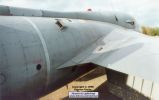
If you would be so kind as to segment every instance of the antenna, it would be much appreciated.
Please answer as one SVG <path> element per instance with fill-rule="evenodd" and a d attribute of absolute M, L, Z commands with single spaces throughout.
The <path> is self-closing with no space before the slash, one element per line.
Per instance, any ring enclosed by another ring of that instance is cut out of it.
<path fill-rule="evenodd" d="M 112 9 L 112 12 L 117 12 L 115 8 L 114 9 L 113 0 L 110 0 L 110 4 Z M 114 14 L 115 20 L 118 24 L 118 19 L 115 13 Z"/>

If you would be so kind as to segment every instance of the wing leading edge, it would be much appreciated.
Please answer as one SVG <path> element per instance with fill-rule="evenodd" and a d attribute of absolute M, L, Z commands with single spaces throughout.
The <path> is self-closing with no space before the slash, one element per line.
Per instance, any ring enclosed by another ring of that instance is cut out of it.
<path fill-rule="evenodd" d="M 121 72 L 126 73 L 124 74 L 129 74 L 142 77 L 145 79 L 148 79 L 154 81 L 159 82 L 159 77 L 158 79 L 159 73 L 159 47 L 158 42 L 159 44 L 159 38 L 151 37 L 129 30 L 121 30 L 117 29 L 112 32 L 108 35 L 100 39 L 90 46 L 84 50 L 75 57 L 59 67 L 58 69 L 61 69 L 70 66 L 87 63 L 92 63 Z"/>

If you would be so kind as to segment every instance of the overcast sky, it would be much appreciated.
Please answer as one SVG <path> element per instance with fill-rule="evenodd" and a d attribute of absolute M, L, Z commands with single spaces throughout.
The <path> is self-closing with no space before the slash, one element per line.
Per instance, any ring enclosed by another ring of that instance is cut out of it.
<path fill-rule="evenodd" d="M 159 26 L 159 0 L 120 0 L 0 0 L 0 5 L 6 5 L 20 7 L 30 8 L 41 9 L 57 11 L 86 11 L 86 9 L 90 8 L 94 11 L 103 11 L 107 10 L 118 11 L 128 13 L 134 16 L 140 24 L 144 25 L 153 26 Z"/>

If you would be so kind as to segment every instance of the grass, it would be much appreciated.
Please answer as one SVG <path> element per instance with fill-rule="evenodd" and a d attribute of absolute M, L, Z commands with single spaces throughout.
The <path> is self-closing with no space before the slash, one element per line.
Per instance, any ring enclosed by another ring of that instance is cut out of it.
<path fill-rule="evenodd" d="M 154 36 L 159 36 L 159 27 L 146 27 L 144 26 L 141 28 L 143 33 L 147 35 Z"/>

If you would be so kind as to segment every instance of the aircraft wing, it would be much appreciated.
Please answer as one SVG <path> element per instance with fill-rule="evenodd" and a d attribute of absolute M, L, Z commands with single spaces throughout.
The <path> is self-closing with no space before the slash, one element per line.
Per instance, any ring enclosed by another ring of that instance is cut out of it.
<path fill-rule="evenodd" d="M 142 77 L 145 79 L 147 79 L 159 82 L 159 77 L 158 79 L 159 73 L 159 47 L 158 42 L 159 44 L 159 38 L 147 36 L 140 33 L 129 30 L 124 30 L 116 29 L 109 34 L 101 38 L 94 43 L 90 46 L 84 49 L 76 56 L 64 64 L 59 67 L 58 69 L 64 68 L 70 66 L 87 63 L 93 63 L 98 65 L 104 67 L 118 71 L 124 73 Z"/>

